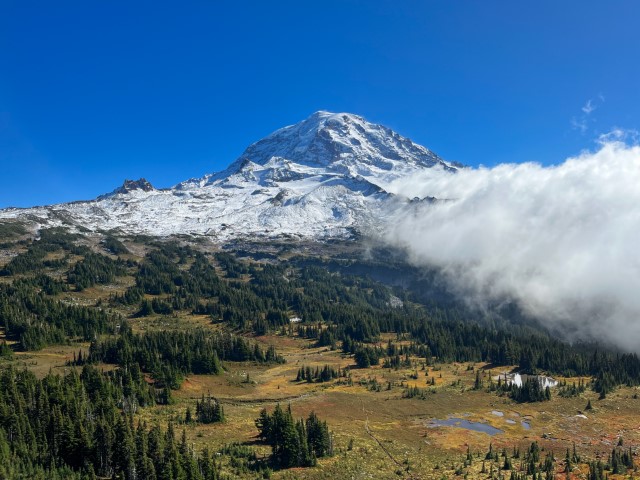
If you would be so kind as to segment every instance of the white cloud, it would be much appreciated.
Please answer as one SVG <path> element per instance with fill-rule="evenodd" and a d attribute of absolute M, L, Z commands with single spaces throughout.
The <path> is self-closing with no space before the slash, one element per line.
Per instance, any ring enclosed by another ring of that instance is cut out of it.
<path fill-rule="evenodd" d="M 586 115 L 590 115 L 596 108 L 593 104 L 591 99 L 590 98 L 582 108 L 582 110 Z"/>
<path fill-rule="evenodd" d="M 494 168 L 466 169 L 454 174 L 434 169 L 419 177 L 397 181 L 388 188 L 407 196 L 433 196 L 452 201 L 420 206 L 390 224 L 386 241 L 406 249 L 413 263 L 441 267 L 453 287 L 472 301 L 479 303 L 505 298 L 516 299 L 527 312 L 551 326 L 562 326 L 575 337 L 609 340 L 629 350 L 640 351 L 640 147 L 627 145 L 619 141 L 629 133 L 617 130 L 604 139 L 596 152 L 586 152 L 557 166 L 546 167 L 533 163 L 500 165 Z"/>
<path fill-rule="evenodd" d="M 597 95 L 598 102 L 595 102 L 593 99 L 588 99 L 585 104 L 581 108 L 582 114 L 576 117 L 572 117 L 570 122 L 572 129 L 578 130 L 583 134 L 585 134 L 589 128 L 589 124 L 596 121 L 590 115 L 599 107 L 598 103 L 600 104 L 604 103 L 605 99 L 601 93 Z"/>
<path fill-rule="evenodd" d="M 597 141 L 601 146 L 614 142 L 625 142 L 631 144 L 637 145 L 640 139 L 640 132 L 634 129 L 626 129 L 615 127 L 611 131 L 599 135 Z"/>

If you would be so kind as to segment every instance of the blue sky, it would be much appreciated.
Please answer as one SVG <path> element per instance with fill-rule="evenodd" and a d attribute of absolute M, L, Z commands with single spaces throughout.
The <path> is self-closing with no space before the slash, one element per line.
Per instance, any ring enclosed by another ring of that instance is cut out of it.
<path fill-rule="evenodd" d="M 640 129 L 640 3 L 633 1 L 447 1 L 263 1 L 247 2 L 197 1 L 171 2 L 79 1 L 40 2 L 0 0 L 0 207 L 33 205 L 92 198 L 115 188 L 126 178 L 144 177 L 160 188 L 224 168 L 251 143 L 280 127 L 300 121 L 316 110 L 347 111 L 388 126 L 439 153 L 442 157 L 471 165 L 529 161 L 551 164 L 595 146 L 594 139 L 615 127 Z"/>

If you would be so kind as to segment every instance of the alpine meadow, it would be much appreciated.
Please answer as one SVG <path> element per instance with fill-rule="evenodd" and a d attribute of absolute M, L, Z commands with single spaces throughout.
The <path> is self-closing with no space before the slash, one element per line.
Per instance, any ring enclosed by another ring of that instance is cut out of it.
<path fill-rule="evenodd" d="M 623 480 L 638 478 L 640 447 L 640 127 L 638 6 L 623 0 L 605 6 L 591 1 L 512 6 L 495 2 L 330 2 L 191 2 L 27 3 L 9 1 L 0 6 L 0 253 L 0 479 L 107 480 L 354 479 Z"/>

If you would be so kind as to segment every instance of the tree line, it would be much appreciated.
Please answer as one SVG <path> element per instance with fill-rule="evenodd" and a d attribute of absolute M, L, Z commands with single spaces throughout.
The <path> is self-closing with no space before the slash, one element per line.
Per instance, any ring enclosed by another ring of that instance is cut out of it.
<path fill-rule="evenodd" d="M 124 322 L 118 336 L 96 340 L 91 343 L 86 361 L 91 363 L 100 362 L 115 364 L 125 368 L 132 365 L 138 365 L 143 371 L 151 374 L 159 388 L 178 389 L 184 376 L 188 374 L 219 374 L 222 370 L 221 361 L 235 361 L 240 362 L 251 361 L 261 363 L 283 363 L 284 359 L 276 352 L 273 346 L 269 346 L 266 350 L 257 343 L 253 343 L 242 337 L 226 332 L 213 333 L 202 329 L 182 331 L 161 331 L 136 334 L 131 331 L 128 325 Z"/>

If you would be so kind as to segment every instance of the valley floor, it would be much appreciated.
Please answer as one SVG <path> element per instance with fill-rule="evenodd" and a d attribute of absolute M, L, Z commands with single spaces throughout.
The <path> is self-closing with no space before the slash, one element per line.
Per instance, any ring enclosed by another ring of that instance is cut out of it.
<path fill-rule="evenodd" d="M 263 407 L 270 411 L 278 404 L 290 405 L 295 418 L 306 417 L 312 410 L 327 421 L 334 435 L 335 455 L 319 461 L 316 467 L 275 471 L 272 478 L 351 478 L 355 479 L 416 478 L 488 478 L 492 469 L 498 474 L 504 462 L 503 456 L 497 461 L 484 460 L 489 450 L 511 454 L 515 448 L 524 452 L 536 441 L 544 454 L 554 453 L 557 474 L 567 479 L 563 460 L 567 450 L 574 447 L 585 458 L 605 460 L 622 437 L 625 445 L 640 445 L 640 401 L 636 388 L 620 388 L 602 400 L 589 390 L 576 398 L 563 398 L 554 394 L 550 402 L 518 403 L 485 389 L 473 390 L 477 368 L 486 382 L 506 368 L 491 369 L 482 364 L 437 364 L 425 367 L 416 360 L 413 367 L 396 370 L 379 367 L 356 369 L 352 358 L 324 347 L 314 348 L 309 341 L 295 337 L 274 335 L 256 338 L 259 342 L 275 346 L 286 359 L 286 364 L 268 366 L 226 362 L 223 375 L 189 375 L 174 395 L 174 405 L 140 409 L 138 417 L 151 423 L 175 421 L 178 433 L 184 427 L 189 442 L 198 450 L 207 445 L 212 451 L 234 443 L 252 447 L 260 458 L 269 456 L 270 448 L 259 441 L 254 421 Z M 49 370 L 63 372 L 77 347 L 50 347 L 41 351 L 19 354 L 12 363 L 25 366 L 43 377 Z M 182 425 L 187 406 L 194 410 L 196 400 L 211 394 L 224 405 L 226 420 L 223 424 L 199 425 Z M 295 381 L 300 366 L 319 367 L 349 368 L 350 376 L 322 384 Z M 223 469 L 234 477 L 254 478 L 256 474 L 241 466 L 228 464 Z M 425 389 L 425 398 L 403 398 L 406 387 Z M 587 478 L 587 464 L 574 465 L 570 478 Z M 437 426 L 438 421 L 452 419 L 453 426 Z M 514 470 L 520 467 L 519 460 L 513 459 Z M 594 409 L 584 410 L 590 399 Z"/>

